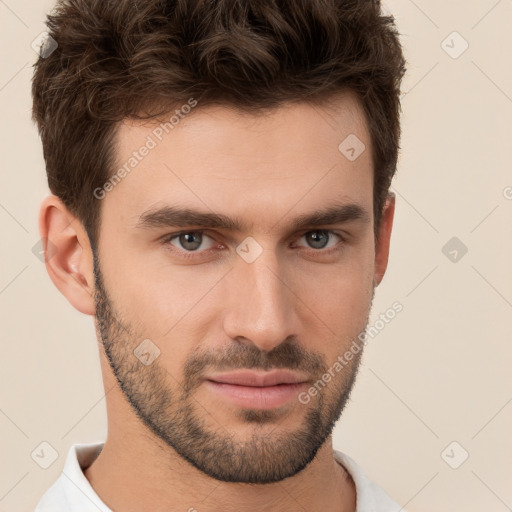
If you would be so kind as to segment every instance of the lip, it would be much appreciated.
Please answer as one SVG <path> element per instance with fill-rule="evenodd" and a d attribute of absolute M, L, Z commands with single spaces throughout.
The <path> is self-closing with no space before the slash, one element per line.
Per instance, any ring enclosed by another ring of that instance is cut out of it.
<path fill-rule="evenodd" d="M 280 370 L 259 372 L 245 370 L 208 376 L 207 380 L 221 383 L 244 386 L 259 387 L 263 387 L 274 386 L 280 384 L 296 384 L 308 381 L 308 377 L 303 374 L 286 370 Z"/>
<path fill-rule="evenodd" d="M 277 371 L 263 372 L 241 371 L 210 376 L 203 382 L 210 391 L 237 406 L 250 409 L 272 409 L 280 407 L 293 399 L 297 398 L 298 394 L 308 385 L 307 377 L 302 374 L 281 370 Z"/>

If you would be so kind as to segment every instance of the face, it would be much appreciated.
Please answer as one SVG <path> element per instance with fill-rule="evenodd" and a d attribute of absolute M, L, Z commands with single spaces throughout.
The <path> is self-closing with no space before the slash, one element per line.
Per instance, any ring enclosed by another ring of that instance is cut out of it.
<path fill-rule="evenodd" d="M 110 365 L 128 402 L 146 429 L 207 475 L 223 481 L 261 483 L 274 482 L 296 474 L 309 464 L 330 434 L 348 398 L 359 366 L 361 351 L 339 371 L 332 372 L 333 365 L 366 328 L 375 282 L 375 247 L 372 204 L 373 176 L 369 136 L 358 100 L 347 94 L 337 100 L 335 112 L 305 104 L 282 107 L 263 117 L 246 116 L 226 107 L 198 107 L 159 139 L 154 125 L 126 122 L 118 129 L 117 168 L 121 168 L 150 139 L 157 143 L 102 200 L 100 234 L 94 265 L 97 329 Z M 367 147 L 355 160 L 347 158 L 337 147 L 352 133 Z M 330 369 L 332 378 L 306 401 L 300 398 Z"/>

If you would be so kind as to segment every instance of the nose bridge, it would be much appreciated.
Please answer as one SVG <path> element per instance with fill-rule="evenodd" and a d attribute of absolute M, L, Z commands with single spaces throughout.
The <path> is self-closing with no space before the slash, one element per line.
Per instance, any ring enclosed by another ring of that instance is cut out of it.
<path fill-rule="evenodd" d="M 224 327 L 227 335 L 233 339 L 238 338 L 244 338 L 252 342 L 262 350 L 271 350 L 284 341 L 288 336 L 297 334 L 294 330 L 296 326 L 296 315 L 294 309 L 294 296 L 283 274 L 283 268 L 274 250 L 261 248 L 258 254 L 254 260 L 256 247 L 249 240 L 247 246 L 241 243 L 237 251 L 241 257 L 236 260 L 234 270 L 230 272 L 229 285 L 229 304 L 227 312 L 224 318 Z"/>

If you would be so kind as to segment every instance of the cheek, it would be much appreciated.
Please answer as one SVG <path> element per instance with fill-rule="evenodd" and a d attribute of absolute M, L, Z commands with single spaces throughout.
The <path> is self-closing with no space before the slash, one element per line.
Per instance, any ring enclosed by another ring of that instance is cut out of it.
<path fill-rule="evenodd" d="M 187 272 L 182 271 L 185 267 L 173 266 L 158 249 L 151 251 L 142 251 L 127 246 L 123 248 L 112 246 L 104 249 L 102 254 L 101 265 L 106 286 L 113 301 L 130 322 L 137 320 L 143 325 L 155 329 L 169 328 L 193 306 L 208 289 L 208 279 L 204 280 L 197 276 L 192 269 Z M 154 257 L 157 250 L 159 257 Z"/>
<path fill-rule="evenodd" d="M 318 272 L 315 276 L 302 281 L 301 290 L 301 298 L 310 309 L 311 318 L 304 320 L 304 324 L 319 325 L 316 335 L 332 339 L 332 348 L 339 351 L 340 343 L 349 343 L 349 339 L 355 337 L 365 328 L 372 301 L 374 261 L 371 250 L 359 251 L 341 264 Z"/>
<path fill-rule="evenodd" d="M 149 264 L 143 255 L 127 253 L 117 264 L 114 258 L 105 263 L 104 277 L 111 299 L 124 320 L 142 340 L 148 338 L 160 349 L 159 361 L 178 381 L 185 360 L 201 341 L 206 337 L 215 317 L 214 312 L 219 303 L 219 297 L 214 297 L 215 286 L 226 270 L 207 272 L 199 266 L 175 266 L 165 260 Z"/>

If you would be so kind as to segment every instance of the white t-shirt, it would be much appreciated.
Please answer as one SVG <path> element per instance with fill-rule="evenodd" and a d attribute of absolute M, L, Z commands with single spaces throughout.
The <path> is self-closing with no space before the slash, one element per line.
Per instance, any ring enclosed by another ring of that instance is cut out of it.
<path fill-rule="evenodd" d="M 104 443 L 77 444 L 72 445 L 68 452 L 63 470 L 60 476 L 41 498 L 34 512 L 114 512 L 105 505 L 98 496 L 83 473 L 83 469 L 87 468 L 99 454 L 103 447 Z M 369 479 L 358 465 L 349 456 L 337 450 L 333 450 L 335 458 L 350 474 L 354 481 L 356 489 L 356 512 L 406 512 L 396 503 L 376 484 Z"/>

